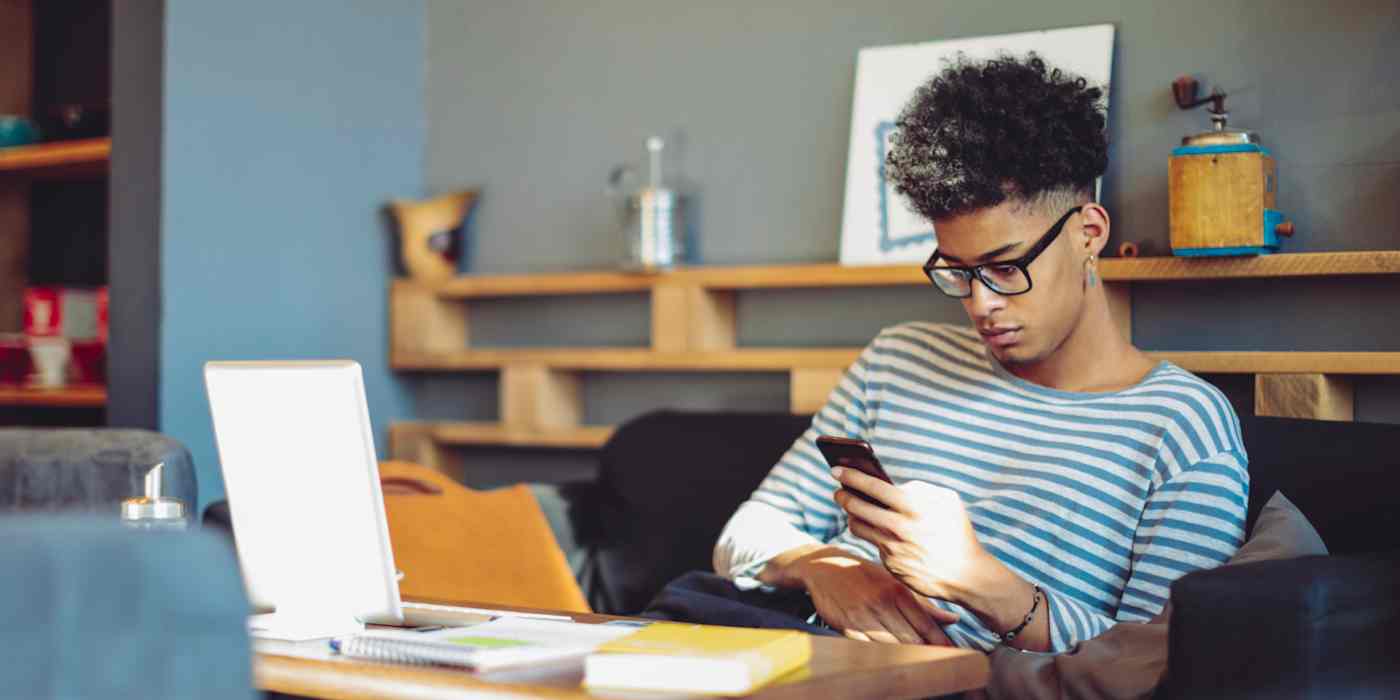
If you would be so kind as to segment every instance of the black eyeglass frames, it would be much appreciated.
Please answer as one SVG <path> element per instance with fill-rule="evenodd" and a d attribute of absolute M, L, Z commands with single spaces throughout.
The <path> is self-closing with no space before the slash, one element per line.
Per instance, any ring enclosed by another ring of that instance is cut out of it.
<path fill-rule="evenodd" d="M 1083 204 L 1064 213 L 1022 257 L 1012 260 L 990 262 L 972 266 L 936 266 L 940 254 L 936 249 L 923 267 L 926 276 L 945 295 L 955 298 L 968 298 L 972 292 L 972 280 L 974 276 L 993 292 L 1005 296 L 1024 294 L 1032 289 L 1032 281 L 1027 267 L 1057 238 L 1070 216 L 1083 210 Z"/>

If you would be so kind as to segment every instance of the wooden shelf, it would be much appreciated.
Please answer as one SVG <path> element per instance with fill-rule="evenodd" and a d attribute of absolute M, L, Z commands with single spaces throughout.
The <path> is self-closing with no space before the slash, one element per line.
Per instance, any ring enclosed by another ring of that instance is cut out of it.
<path fill-rule="evenodd" d="M 591 272 L 462 276 L 436 287 L 438 297 L 456 299 L 644 292 L 660 284 L 691 286 L 717 291 L 794 288 L 920 286 L 929 284 L 918 265 L 847 266 L 826 263 L 794 265 L 685 268 L 659 273 Z M 1109 258 L 1101 259 L 1101 275 L 1106 282 L 1118 282 L 1248 278 L 1400 274 L 1400 251 L 1350 251 L 1346 252 L 1290 253 L 1238 258 L 1185 258 L 1181 257 Z"/>
<path fill-rule="evenodd" d="M 1227 351 L 1195 352 L 1176 351 L 1168 352 L 1157 351 L 1148 353 L 1157 358 L 1169 360 L 1192 372 L 1207 374 L 1291 374 L 1295 373 L 1363 375 L 1400 375 L 1400 352 L 1231 352 Z"/>
<path fill-rule="evenodd" d="M 55 407 L 101 407 L 107 404 L 107 393 L 105 387 L 98 385 L 75 385 L 59 388 L 19 387 L 9 386 L 0 387 L 0 406 Z"/>
<path fill-rule="evenodd" d="M 442 284 L 436 290 L 439 297 L 457 299 L 532 296 L 553 296 L 637 292 L 648 291 L 663 275 L 642 273 L 608 272 L 579 272 L 534 274 L 462 276 Z"/>
<path fill-rule="evenodd" d="M 554 349 L 531 348 L 527 349 L 487 349 L 442 353 L 395 353 L 391 359 L 392 368 L 400 370 L 492 370 L 514 365 L 536 365 L 560 370 L 637 371 L 788 371 L 795 368 L 844 368 L 853 362 L 860 352 L 860 348 L 773 348 L 686 352 L 657 352 L 643 348 L 562 348 Z"/>
<path fill-rule="evenodd" d="M 644 349 L 531 349 L 480 350 L 435 354 L 397 354 L 392 361 L 393 369 L 429 371 L 494 370 L 515 365 L 535 365 L 558 370 L 629 371 L 789 371 L 803 369 L 843 369 L 853 363 L 860 353 L 861 348 L 781 348 L 702 352 L 655 352 Z M 1352 352 L 1148 351 L 1152 357 L 1171 361 L 1192 372 L 1218 374 L 1317 373 L 1324 374 L 1385 375 L 1400 374 L 1400 352 Z"/>
<path fill-rule="evenodd" d="M 0 148 L 0 175 L 22 175 L 36 177 L 63 177 L 71 175 L 99 175 L 106 172 L 111 150 L 110 138 L 96 138 Z"/>
<path fill-rule="evenodd" d="M 1171 257 L 1137 258 L 1108 258 L 1100 261 L 1102 276 L 1107 281 L 1153 281 L 1240 278 L 1266 278 L 1400 274 L 1400 251 L 1358 251 L 1354 252 L 1296 253 L 1234 258 L 1193 258 Z"/>
<path fill-rule="evenodd" d="M 698 267 L 659 273 L 594 272 L 467 276 L 431 287 L 396 279 L 391 288 L 391 366 L 398 371 L 500 371 L 500 423 L 396 423 L 390 433 L 395 456 L 453 472 L 466 466 L 459 452 L 446 448 L 470 444 L 593 450 L 606 442 L 613 428 L 582 425 L 581 371 L 780 372 L 789 374 L 789 403 L 794 414 L 817 411 L 862 348 L 790 348 L 736 347 L 735 292 L 760 289 L 919 286 L 928 285 L 919 265 L 857 266 L 810 264 L 778 266 Z M 651 339 L 648 347 L 578 348 L 478 348 L 472 346 L 469 319 L 472 299 L 646 292 L 651 298 Z M 1400 352 L 1326 352 L 1154 351 L 1149 354 L 1200 374 L 1256 374 L 1256 410 L 1262 414 L 1349 421 L 1353 402 L 1350 375 L 1400 375 Z M 1131 333 L 1131 290 L 1134 284 L 1186 280 L 1385 275 L 1400 274 L 1400 251 L 1304 253 L 1238 258 L 1163 258 L 1103 259 L 1101 266 L 1115 319 L 1125 333 Z"/>
<path fill-rule="evenodd" d="M 610 426 L 585 426 L 551 429 L 547 428 L 527 429 L 517 428 L 500 423 L 458 422 L 418 423 L 409 422 L 395 424 L 411 429 L 426 430 L 434 441 L 441 445 L 458 446 L 476 446 L 489 445 L 500 446 L 593 449 L 601 447 L 612 435 L 614 428 Z"/>

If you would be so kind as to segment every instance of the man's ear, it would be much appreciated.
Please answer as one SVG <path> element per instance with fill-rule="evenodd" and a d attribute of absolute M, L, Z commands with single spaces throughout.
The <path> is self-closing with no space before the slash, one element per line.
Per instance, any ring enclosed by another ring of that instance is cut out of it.
<path fill-rule="evenodd" d="M 1084 204 L 1079 217 L 1080 225 L 1076 227 L 1075 245 L 1090 255 L 1099 256 L 1101 252 L 1107 245 L 1111 226 L 1109 214 L 1101 205 L 1095 202 Z"/>

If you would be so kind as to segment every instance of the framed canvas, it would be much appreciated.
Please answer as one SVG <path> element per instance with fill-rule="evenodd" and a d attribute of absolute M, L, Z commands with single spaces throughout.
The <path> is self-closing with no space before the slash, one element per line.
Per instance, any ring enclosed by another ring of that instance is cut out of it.
<path fill-rule="evenodd" d="M 973 60 L 985 60 L 1006 53 L 1020 57 L 1035 50 L 1050 66 L 1083 76 L 1091 85 L 1109 87 L 1115 29 L 1109 24 L 869 48 L 858 51 L 841 234 L 840 262 L 851 265 L 923 263 L 937 244 L 933 225 L 912 211 L 885 181 L 885 156 L 897 116 L 918 87 L 942 69 L 960 53 Z"/>

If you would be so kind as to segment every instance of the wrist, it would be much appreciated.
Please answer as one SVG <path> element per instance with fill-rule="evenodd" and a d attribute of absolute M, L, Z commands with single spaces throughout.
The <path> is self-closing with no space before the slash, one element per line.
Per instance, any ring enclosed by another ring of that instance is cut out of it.
<path fill-rule="evenodd" d="M 814 544 L 796 548 L 773 558 L 758 577 L 761 582 L 783 588 L 792 588 L 807 589 L 811 579 L 826 569 L 836 564 L 839 559 L 848 559 L 852 556 L 844 550 L 830 545 Z"/>
<path fill-rule="evenodd" d="M 1035 594 L 1034 586 L 1009 569 L 992 555 L 986 554 L 980 562 L 972 568 L 972 573 L 965 585 L 959 587 L 959 600 L 952 601 L 970 610 L 990 629 L 999 634 L 1014 628 L 1022 622 Z"/>

